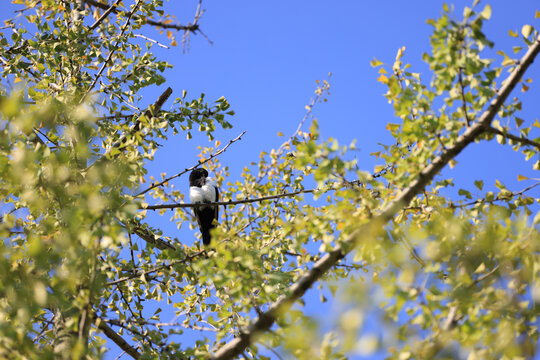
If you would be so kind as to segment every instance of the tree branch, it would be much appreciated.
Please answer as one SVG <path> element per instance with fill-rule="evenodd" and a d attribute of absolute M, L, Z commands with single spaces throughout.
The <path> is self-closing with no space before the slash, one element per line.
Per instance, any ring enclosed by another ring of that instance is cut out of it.
<path fill-rule="evenodd" d="M 305 190 L 301 190 L 294 192 L 280 194 L 267 196 L 256 198 L 231 201 L 213 202 L 212 205 L 220 206 L 224 206 L 250 203 L 259 202 L 281 198 L 294 196 L 305 193 L 313 193 L 319 189 L 307 189 Z M 199 203 L 178 203 L 174 204 L 148 205 L 142 205 L 140 209 L 147 210 L 171 209 L 178 208 L 194 208 L 202 206 L 206 206 L 209 204 Z"/>
<path fill-rule="evenodd" d="M 218 156 L 222 153 L 225 152 L 228 147 L 235 142 L 241 140 L 241 138 L 247 131 L 243 131 L 239 136 L 234 139 L 230 140 L 228 144 L 221 149 L 210 155 L 210 157 L 198 162 L 198 164 L 186 169 L 183 171 L 177 174 L 167 178 L 162 181 L 158 183 L 152 184 L 151 186 L 135 195 L 135 197 L 140 196 L 157 187 L 162 185 L 171 180 L 184 174 L 197 168 L 201 166 L 207 162 Z"/>
<path fill-rule="evenodd" d="M 483 113 L 478 122 L 467 129 L 456 141 L 453 145 L 448 148 L 421 171 L 411 185 L 406 188 L 376 216 L 343 239 L 344 248 L 340 245 L 320 259 L 313 267 L 291 286 L 290 293 L 281 297 L 264 313 L 258 317 L 256 321 L 237 337 L 219 348 L 210 358 L 216 360 L 231 359 L 241 354 L 251 343 L 259 332 L 268 331 L 276 320 L 279 314 L 284 312 L 309 289 L 313 283 L 319 279 L 333 266 L 348 253 L 354 249 L 354 245 L 364 237 L 370 235 L 395 216 L 402 206 L 407 204 L 428 185 L 444 166 L 472 142 L 489 127 L 494 117 L 506 99 L 540 51 L 540 38 L 539 36 L 523 57 L 518 65 L 506 80 L 498 93 L 491 102 L 487 110 Z"/>
<path fill-rule="evenodd" d="M 111 328 L 101 319 L 97 319 L 98 323 L 98 328 L 103 331 L 104 334 L 124 351 L 128 354 L 135 359 L 139 359 L 141 355 L 134 347 L 130 345 L 119 335 Z"/>
<path fill-rule="evenodd" d="M 459 68 L 458 79 L 460 87 L 460 91 L 462 102 L 462 110 L 463 110 L 466 123 L 466 126 L 469 127 L 471 122 L 468 116 L 467 109 L 467 105 L 465 97 L 465 93 L 464 90 L 465 88 L 462 77 L 462 69 L 461 67 Z"/>
<path fill-rule="evenodd" d="M 136 227 L 133 229 L 133 233 L 148 243 L 153 245 L 162 250 L 176 250 L 175 246 L 168 242 L 158 237 L 156 237 L 146 229 L 139 227 L 135 225 Z"/>
<path fill-rule="evenodd" d="M 109 53 L 107 58 L 99 70 L 94 79 L 92 83 L 86 91 L 84 95 L 81 99 L 82 102 L 90 92 L 93 89 L 101 75 L 111 59 L 114 53 L 118 47 L 120 40 L 124 34 L 129 24 L 132 17 L 137 10 L 139 5 L 142 0 L 138 0 L 129 14 L 127 19 L 125 23 L 122 27 L 121 32 L 113 48 Z"/>
<path fill-rule="evenodd" d="M 126 140 L 128 135 L 130 135 L 136 132 L 140 129 L 140 120 L 137 120 L 130 128 L 128 132 L 123 134 L 120 138 L 111 145 L 100 158 L 90 165 L 90 167 L 97 163 L 99 161 L 106 158 L 113 148 L 119 148 Z M 144 112 L 144 116 L 149 118 L 158 113 L 165 102 L 170 96 L 172 94 L 172 90 L 169 86 L 159 97 L 156 102 L 152 105 Z"/>
<path fill-rule="evenodd" d="M 101 17 L 92 24 L 88 29 L 89 31 L 93 31 L 96 28 L 103 22 L 105 18 L 107 18 L 110 13 L 114 11 L 118 5 L 122 0 L 116 0 L 114 4 L 109 7 L 101 16 Z"/>
<path fill-rule="evenodd" d="M 460 319 L 457 319 L 457 305 L 454 305 L 450 307 L 447 318 L 444 323 L 442 329 L 445 331 L 451 330 L 457 322 Z M 492 275 L 499 269 L 500 265 L 497 265 L 490 271 L 477 278 L 474 282 L 470 284 L 467 288 L 471 288 L 480 282 Z"/>
<path fill-rule="evenodd" d="M 516 196 L 519 196 L 532 189 L 540 185 L 540 181 L 525 188 L 520 191 L 511 193 L 512 194 L 500 196 L 501 195 L 499 195 L 491 200 L 481 199 L 467 203 L 463 204 L 453 205 L 450 207 L 456 208 L 460 208 L 464 207 L 471 206 L 483 203 L 491 203 L 489 204 L 499 201 L 508 200 Z"/>
<path fill-rule="evenodd" d="M 491 126 L 490 127 L 486 129 L 486 132 L 502 136 L 515 142 L 520 143 L 523 145 L 527 145 L 535 147 L 539 150 L 540 150 L 540 143 L 531 140 L 527 138 L 522 136 L 518 136 L 502 131 Z"/>
<path fill-rule="evenodd" d="M 511 193 L 507 195 L 498 196 L 490 200 L 486 200 L 485 198 L 475 200 L 467 203 L 459 204 L 453 204 L 453 203 L 448 206 L 451 208 L 460 208 L 477 205 L 477 204 L 488 203 L 490 204 L 498 201 L 509 200 L 517 196 L 523 195 L 526 192 L 540 185 L 540 182 L 537 182 L 519 191 Z M 405 211 L 417 210 L 419 211 L 433 209 L 433 206 L 420 205 L 422 206 L 414 206 L 406 207 L 401 210 Z"/>
<path fill-rule="evenodd" d="M 196 22 L 193 24 L 184 25 L 176 24 L 169 24 L 162 22 L 150 19 L 145 19 L 146 23 L 153 26 L 158 26 L 167 29 L 167 28 L 171 29 L 175 29 L 181 31 L 189 31 L 193 32 L 200 31 L 199 26 Z M 105 3 L 100 2 L 95 0 L 85 0 L 83 1 L 89 5 L 97 7 L 107 11 L 112 7 Z M 115 13 L 119 13 L 116 7 L 110 11 Z M 138 19 L 138 16 L 133 18 Z M 109 12 L 107 15 L 111 14 Z"/>
<path fill-rule="evenodd" d="M 205 250 L 201 250 L 188 255 L 183 259 L 174 261 L 168 264 L 161 265 L 148 270 L 138 272 L 128 276 L 106 283 L 106 286 L 110 286 L 114 285 L 136 278 L 157 272 L 164 269 L 172 267 L 179 264 L 185 263 L 205 253 Z"/>

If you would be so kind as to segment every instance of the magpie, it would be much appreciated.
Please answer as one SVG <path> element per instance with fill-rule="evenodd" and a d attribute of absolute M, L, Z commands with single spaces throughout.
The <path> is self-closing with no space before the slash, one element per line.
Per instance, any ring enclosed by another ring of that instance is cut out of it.
<path fill-rule="evenodd" d="M 219 201 L 219 192 L 216 183 L 213 179 L 208 177 L 208 173 L 206 169 L 199 168 L 192 171 L 189 177 L 190 187 L 189 197 L 191 202 L 195 204 L 197 203 L 210 204 L 210 203 Z M 210 230 L 216 227 L 214 220 L 218 221 L 219 208 L 218 206 L 206 205 L 194 207 L 194 214 L 197 220 L 202 236 L 203 244 L 206 245 L 210 244 L 211 240 Z"/>

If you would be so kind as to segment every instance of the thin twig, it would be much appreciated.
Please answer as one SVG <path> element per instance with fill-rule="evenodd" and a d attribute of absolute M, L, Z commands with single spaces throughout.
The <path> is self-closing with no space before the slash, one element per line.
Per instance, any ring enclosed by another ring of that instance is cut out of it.
<path fill-rule="evenodd" d="M 128 136 L 138 131 L 140 127 L 140 120 L 137 120 L 130 128 L 128 132 L 123 134 L 120 138 L 111 145 L 101 157 L 92 163 L 89 167 L 91 167 L 99 161 L 106 159 L 108 154 L 115 148 L 119 148 L 126 140 Z M 169 86 L 160 96 L 155 103 L 148 108 L 144 113 L 145 117 L 149 118 L 158 113 L 165 102 L 169 98 L 172 93 L 172 90 Z"/>
<path fill-rule="evenodd" d="M 526 192 L 540 185 L 540 181 L 527 187 L 520 191 L 501 196 L 499 195 L 493 199 L 492 200 L 480 199 L 479 199 L 475 201 L 463 204 L 453 205 L 450 207 L 456 208 L 460 208 L 479 204 L 486 203 L 492 203 L 494 202 L 508 200 L 514 197 L 522 195 Z"/>
<path fill-rule="evenodd" d="M 524 145 L 527 145 L 535 147 L 539 150 L 540 150 L 540 143 L 531 140 L 525 137 L 515 135 L 502 131 L 491 126 L 492 127 L 486 128 L 486 132 L 502 136 L 516 142 L 520 143 Z"/>
<path fill-rule="evenodd" d="M 199 251 L 188 255 L 183 259 L 174 261 L 168 264 L 166 264 L 147 270 L 138 272 L 134 274 L 106 283 L 106 286 L 116 285 L 117 284 L 136 278 L 157 272 L 167 268 L 170 268 L 176 265 L 188 262 L 197 257 L 205 253 L 205 250 L 201 250 Z"/>
<path fill-rule="evenodd" d="M 324 82 L 322 88 L 317 88 L 317 90 L 321 89 L 321 91 L 316 91 L 315 94 L 316 94 L 314 98 L 311 98 L 309 103 L 306 107 L 306 112 L 301 120 L 293 134 L 288 138 L 288 140 L 281 144 L 276 151 L 277 156 L 281 155 L 284 151 L 286 147 L 290 146 L 294 138 L 298 135 L 301 130 L 302 126 L 312 113 L 314 107 L 319 101 L 322 97 L 324 92 L 329 90 L 329 86 L 328 82 Z M 258 183 L 260 183 L 266 175 L 267 175 L 271 168 L 269 165 L 264 171 L 260 173 L 256 181 Z"/>
<path fill-rule="evenodd" d="M 449 311 L 448 316 L 442 328 L 445 332 L 449 330 L 454 326 L 456 322 L 457 310 L 457 305 L 454 305 L 450 307 Z M 490 271 L 477 278 L 474 282 L 470 284 L 467 288 L 471 288 L 475 285 L 489 277 L 495 273 L 500 267 L 500 265 L 497 265 Z"/>
<path fill-rule="evenodd" d="M 467 110 L 467 106 L 464 91 L 465 86 L 464 85 L 462 78 L 462 69 L 461 67 L 459 68 L 458 79 L 460 87 L 460 91 L 462 100 L 462 109 L 464 113 L 465 118 L 467 127 L 470 127 L 470 120 L 468 116 Z"/>
<path fill-rule="evenodd" d="M 293 192 L 286 193 L 274 195 L 266 196 L 258 198 L 246 199 L 234 201 L 213 202 L 212 205 L 220 206 L 224 206 L 241 204 L 245 204 L 270 200 L 288 197 L 292 197 L 301 194 L 312 193 L 320 190 L 318 189 L 306 189 Z M 141 204 L 141 209 L 146 210 L 172 209 L 179 208 L 194 208 L 202 206 L 206 206 L 209 204 L 199 203 L 190 204 L 186 203 L 179 203 L 175 204 L 149 205 Z M 328 190 L 334 190 L 333 188 Z"/>
<path fill-rule="evenodd" d="M 86 97 L 92 90 L 97 83 L 103 72 L 107 66 L 113 55 L 118 48 L 120 41 L 128 27 L 131 19 L 134 14 L 138 8 L 142 0 L 138 0 L 130 12 L 126 21 L 121 30 L 121 32 L 113 48 L 109 53 L 107 58 L 98 72 L 95 77 L 92 83 L 89 87 L 85 92 L 84 96 L 81 98 L 81 103 Z"/>
<path fill-rule="evenodd" d="M 163 44 L 162 44 L 155 40 L 140 34 L 135 34 L 132 36 L 136 37 L 141 38 L 145 40 L 149 41 L 163 48 L 168 49 L 169 49 L 169 47 Z"/>
<path fill-rule="evenodd" d="M 214 158 L 218 156 L 227 150 L 227 148 L 235 142 L 240 140 L 242 136 L 247 132 L 243 131 L 241 134 L 234 139 L 230 140 L 228 144 L 221 149 L 212 154 L 207 158 L 198 162 L 198 164 L 184 170 L 177 174 L 167 178 L 160 182 L 152 185 L 151 186 L 135 195 L 134 197 L 138 197 L 157 187 L 162 185 L 166 183 L 171 180 L 180 176 L 201 166 Z"/>
<path fill-rule="evenodd" d="M 146 229 L 135 225 L 135 228 L 131 231 L 136 235 L 148 243 L 153 245 L 162 250 L 176 250 L 175 246 L 169 242 L 164 240 L 161 238 L 155 236 Z"/>
<path fill-rule="evenodd" d="M 194 32 L 196 31 L 200 31 L 198 24 L 179 25 L 181 24 L 167 24 L 167 23 L 150 19 L 143 19 L 148 24 L 154 26 L 158 26 L 167 29 L 167 28 L 182 31 L 190 31 Z M 83 0 L 88 4 L 100 8 L 104 10 L 108 10 L 110 5 L 99 2 L 95 0 Z M 118 9 L 114 8 L 112 11 L 114 14 L 118 13 Z M 140 17 L 135 17 L 136 20 Z"/>
<path fill-rule="evenodd" d="M 118 5 L 122 0 L 116 0 L 114 4 L 109 7 L 102 15 L 99 19 L 94 22 L 88 29 L 90 32 L 94 30 L 96 28 L 103 22 L 105 18 L 107 18 L 110 13 L 114 10 L 115 10 Z"/>

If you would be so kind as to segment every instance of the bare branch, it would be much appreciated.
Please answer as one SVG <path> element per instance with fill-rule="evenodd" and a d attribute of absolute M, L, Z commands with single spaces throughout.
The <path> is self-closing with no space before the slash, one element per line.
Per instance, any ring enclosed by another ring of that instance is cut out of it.
<path fill-rule="evenodd" d="M 139 359 L 141 355 L 134 347 L 130 345 L 119 335 L 102 320 L 98 318 L 99 325 L 98 323 L 98 328 L 103 331 L 105 335 L 117 345 L 134 359 Z"/>
<path fill-rule="evenodd" d="M 404 190 L 376 216 L 343 239 L 344 248 L 339 245 L 332 251 L 328 253 L 322 258 L 308 271 L 291 286 L 289 294 L 282 296 L 264 313 L 258 317 L 256 321 L 237 337 L 219 348 L 210 357 L 215 360 L 231 359 L 241 354 L 251 343 L 258 333 L 268 331 L 276 320 L 278 316 L 284 312 L 309 289 L 314 282 L 318 280 L 332 267 L 348 253 L 354 249 L 354 245 L 364 237 L 369 235 L 393 218 L 403 206 L 407 204 L 424 189 L 443 168 L 467 146 L 476 140 L 490 125 L 494 117 L 506 99 L 540 51 L 540 38 L 539 36 L 504 83 L 496 97 L 492 101 L 477 123 L 468 128 L 456 141 L 453 145 L 448 148 L 421 171 L 411 185 Z"/>
<path fill-rule="evenodd" d="M 215 202 L 211 205 L 224 206 L 250 203 L 259 202 L 276 199 L 280 198 L 291 197 L 301 194 L 308 193 L 312 193 L 319 190 L 317 189 L 307 189 L 293 192 L 274 195 L 266 196 L 258 198 L 246 199 L 234 201 L 229 201 Z M 184 203 L 179 203 L 175 204 L 149 205 L 142 205 L 140 209 L 149 210 L 169 209 L 180 208 L 191 208 L 203 206 L 207 206 L 209 204 L 199 203 L 192 204 Z"/>
<path fill-rule="evenodd" d="M 140 34 L 135 34 L 132 36 L 141 38 L 153 43 L 163 48 L 168 49 L 169 49 L 169 47 L 163 44 L 162 44 L 155 40 Z"/>
<path fill-rule="evenodd" d="M 228 147 L 235 142 L 241 140 L 241 138 L 247 131 L 243 131 L 241 134 L 234 139 L 230 140 L 228 144 L 205 159 L 198 162 L 198 164 L 186 169 L 179 173 L 170 177 L 169 177 L 158 183 L 153 184 L 148 188 L 142 191 L 135 195 L 135 197 L 140 196 L 157 187 L 162 185 L 171 180 L 180 176 L 201 166 L 216 157 L 225 152 Z"/>
<path fill-rule="evenodd" d="M 116 0 L 114 4 L 112 5 L 103 13 L 99 19 L 94 22 L 88 29 L 89 31 L 93 31 L 96 28 L 103 22 L 105 18 L 107 18 L 109 14 L 115 10 L 118 5 L 122 0 Z"/>
<path fill-rule="evenodd" d="M 181 31 L 189 31 L 193 32 L 200 31 L 199 26 L 196 21 L 192 24 L 185 25 L 175 24 L 170 24 L 163 22 L 150 19 L 145 19 L 146 23 L 153 26 L 158 26 L 167 29 L 173 29 Z M 89 5 L 94 6 L 100 8 L 104 10 L 108 10 L 111 8 L 108 4 L 104 3 L 94 0 L 83 0 Z M 110 11 L 117 14 L 118 10 L 115 8 Z M 133 18 L 138 19 L 138 16 Z M 107 15 L 111 14 L 109 12 Z"/>

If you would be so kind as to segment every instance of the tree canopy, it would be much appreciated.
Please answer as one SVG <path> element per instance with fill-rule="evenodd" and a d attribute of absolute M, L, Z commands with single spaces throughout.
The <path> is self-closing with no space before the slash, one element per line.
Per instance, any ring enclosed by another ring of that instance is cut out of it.
<path fill-rule="evenodd" d="M 484 191 L 484 179 L 475 179 L 476 189 L 459 188 L 457 196 L 449 189 L 461 180 L 442 176 L 443 168 L 456 166 L 456 156 L 481 142 L 495 142 L 523 154 L 523 162 L 540 169 L 538 119 L 521 119 L 519 90 L 526 92 L 534 83 L 525 75 L 540 51 L 540 34 L 525 23 L 513 49 L 498 49 L 504 60 L 499 63 L 485 54 L 497 44 L 483 34 L 483 24 L 491 18 L 491 7 L 475 1 L 459 16 L 446 4 L 440 18 L 428 20 L 433 30 L 430 40 L 431 50 L 422 56 L 432 73 L 420 75 L 407 61 L 402 47 L 393 62 L 372 60 L 396 119 L 386 126 L 394 140 L 372 155 L 379 164 L 373 169 L 361 169 L 354 159 L 355 143 L 343 145 L 333 138 L 322 139 L 316 121 L 308 117 L 314 107 L 328 96 L 330 81 L 318 81 L 315 95 L 297 129 L 280 147 L 262 153 L 233 181 L 227 181 L 228 167 L 220 163 L 220 156 L 244 136 L 242 129 L 226 143 L 201 148 L 200 158 L 180 166 L 176 174 L 153 175 L 147 170 L 161 144 L 175 136 L 189 139 L 200 131 L 213 141 L 216 128 L 231 129 L 235 115 L 225 97 L 209 101 L 202 95 L 192 99 L 183 89 L 163 88 L 155 100 L 143 97 L 145 90 L 163 84 L 170 64 L 154 55 L 155 46 L 182 45 L 186 51 L 193 34 L 203 34 L 200 23 L 204 13 L 200 1 L 194 18 L 184 26 L 163 11 L 163 0 L 12 0 L 22 6 L 0 31 L 0 60 L 3 66 L 0 105 L 0 189 L 2 197 L 0 224 L 0 356 L 8 358 L 101 358 L 115 345 L 131 358 L 210 358 L 214 359 L 282 357 L 336 359 L 379 350 L 392 359 L 464 358 L 533 358 L 538 352 L 538 307 L 540 303 L 540 218 L 537 180 L 515 173 L 526 185 L 517 191 L 492 178 L 498 191 Z M 207 168 L 220 185 L 222 214 L 210 246 L 190 245 L 158 228 L 149 215 L 152 211 L 168 217 L 179 227 L 194 227 L 193 206 L 173 182 L 199 167 Z M 323 302 L 328 292 L 345 308 L 331 329 L 323 329 L 304 309 L 306 291 L 317 285 Z M 365 333 L 365 313 L 376 307 L 389 337 L 382 339 Z M 157 41 L 145 32 L 153 28 L 162 33 Z M 163 313 L 173 314 L 173 321 L 163 322 Z"/>

